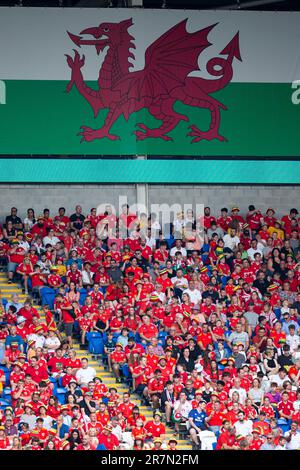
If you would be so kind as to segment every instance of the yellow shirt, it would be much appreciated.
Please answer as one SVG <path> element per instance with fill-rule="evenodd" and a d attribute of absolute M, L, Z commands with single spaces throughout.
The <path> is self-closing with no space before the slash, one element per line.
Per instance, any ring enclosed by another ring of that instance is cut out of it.
<path fill-rule="evenodd" d="M 59 265 L 55 266 L 57 267 L 57 274 L 62 277 L 66 275 L 67 271 L 67 270 L 65 265 Z"/>
<path fill-rule="evenodd" d="M 278 239 L 283 240 L 284 240 L 284 231 L 282 229 L 278 229 L 272 226 L 268 228 L 268 233 L 269 233 L 271 237 L 273 233 L 277 233 Z"/>

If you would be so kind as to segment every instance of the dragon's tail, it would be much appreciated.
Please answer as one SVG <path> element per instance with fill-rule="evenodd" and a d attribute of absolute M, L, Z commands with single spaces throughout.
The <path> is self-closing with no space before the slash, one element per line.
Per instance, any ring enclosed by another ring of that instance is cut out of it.
<path fill-rule="evenodd" d="M 225 87 L 229 83 L 232 78 L 233 74 L 233 70 L 231 61 L 218 57 L 216 57 L 209 60 L 206 66 L 207 72 L 211 75 L 215 77 L 220 77 L 219 79 L 213 80 L 206 79 L 198 77 L 196 78 L 198 88 L 199 87 L 208 94 L 213 93 Z"/>

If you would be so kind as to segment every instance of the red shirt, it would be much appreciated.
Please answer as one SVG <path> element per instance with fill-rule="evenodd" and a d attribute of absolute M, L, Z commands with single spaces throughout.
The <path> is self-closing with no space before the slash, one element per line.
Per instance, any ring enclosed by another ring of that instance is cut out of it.
<path fill-rule="evenodd" d="M 219 412 L 214 411 L 212 417 L 208 420 L 209 426 L 221 426 L 225 418 L 225 413 L 222 411 L 217 411 Z"/>
<path fill-rule="evenodd" d="M 57 308 L 60 308 L 62 313 L 62 319 L 64 323 L 74 323 L 74 321 L 75 321 L 71 315 L 70 315 L 68 310 L 65 310 L 66 307 L 70 307 L 72 306 L 70 302 L 65 299 L 63 299 L 62 302 L 61 302 L 57 304 Z"/>
<path fill-rule="evenodd" d="M 227 232 L 229 225 L 229 224 L 232 220 L 233 219 L 229 216 L 225 217 L 219 217 L 217 220 L 217 224 L 226 232 Z"/>
<path fill-rule="evenodd" d="M 51 370 L 51 372 L 57 372 L 60 370 L 61 370 L 66 367 L 66 359 L 62 357 L 60 358 L 56 358 L 58 357 L 54 356 L 47 362 L 48 366 Z M 61 368 L 58 368 L 59 365 L 61 365 Z"/>
<path fill-rule="evenodd" d="M 117 409 L 117 413 L 119 413 L 121 412 L 123 416 L 127 419 L 132 415 L 132 411 L 136 404 L 128 402 L 130 403 L 120 403 Z"/>
<path fill-rule="evenodd" d="M 78 358 L 74 360 L 71 360 L 69 357 L 68 359 L 64 359 L 65 363 L 64 367 L 72 367 L 73 369 L 77 369 L 81 368 L 81 360 Z"/>
<path fill-rule="evenodd" d="M 62 284 L 62 280 L 60 276 L 55 274 L 50 274 L 48 277 L 47 282 L 48 280 L 48 285 L 51 287 L 55 287 L 53 288 L 60 286 Z"/>
<path fill-rule="evenodd" d="M 148 387 L 149 391 L 153 392 L 162 393 L 164 390 L 164 381 L 162 377 L 161 379 L 151 378 L 148 383 Z"/>
<path fill-rule="evenodd" d="M 212 344 L 212 337 L 210 333 L 205 333 L 201 332 L 197 338 L 197 343 L 201 342 L 205 350 L 209 344 Z"/>
<path fill-rule="evenodd" d="M 119 363 L 126 362 L 127 358 L 125 352 L 121 351 L 113 351 L 110 356 L 113 363 Z"/>
<path fill-rule="evenodd" d="M 34 382 L 38 384 L 39 383 L 43 380 L 47 380 L 48 378 L 48 374 L 46 369 L 47 368 L 43 367 L 34 368 L 30 366 L 26 369 L 26 374 L 29 374 Z"/>
<path fill-rule="evenodd" d="M 102 434 L 98 435 L 99 444 L 103 444 L 106 448 L 108 450 L 113 450 L 119 446 L 119 441 L 117 437 L 113 434 L 112 433 L 108 436 L 101 433 Z M 77 448 L 78 449 L 79 445 Z"/>
<path fill-rule="evenodd" d="M 234 435 L 229 435 L 231 434 L 227 431 L 223 431 L 220 435 L 217 442 L 216 449 L 217 450 L 222 450 L 224 445 L 224 444 L 230 447 L 237 445 L 236 440 L 236 436 Z"/>
<path fill-rule="evenodd" d="M 160 436 L 165 434 L 165 426 L 161 423 L 156 424 L 153 420 L 151 421 L 150 421 L 145 424 L 145 428 L 148 433 L 152 435 L 153 438 L 159 438 Z"/>
<path fill-rule="evenodd" d="M 277 409 L 285 414 L 285 415 L 290 416 L 291 414 L 294 410 L 293 403 L 290 401 L 285 402 L 281 401 L 278 405 Z"/>
<path fill-rule="evenodd" d="M 145 368 L 140 367 L 142 366 L 138 366 L 133 369 L 133 373 L 135 374 L 139 374 L 143 372 L 143 375 L 139 376 L 140 377 L 135 378 L 135 381 L 136 387 L 141 384 L 147 384 L 149 379 L 153 372 L 153 370 L 150 366 L 146 366 Z"/>
<path fill-rule="evenodd" d="M 148 324 L 150 325 L 142 324 L 138 330 L 138 333 L 142 334 L 144 336 L 148 339 L 150 339 L 157 336 L 158 332 L 158 330 L 156 326 L 152 323 Z"/>

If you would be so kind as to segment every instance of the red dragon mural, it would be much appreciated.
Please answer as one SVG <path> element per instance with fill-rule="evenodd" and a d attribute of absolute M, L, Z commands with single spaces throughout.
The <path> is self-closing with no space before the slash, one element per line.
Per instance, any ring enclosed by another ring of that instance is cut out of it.
<path fill-rule="evenodd" d="M 118 23 L 105 23 L 83 30 L 79 36 L 67 32 L 77 47 L 93 45 L 98 55 L 108 46 L 98 79 L 98 90 L 90 89 L 84 81 L 81 70 L 85 63 L 85 57 L 74 50 L 74 58 L 66 54 L 67 63 L 71 70 L 71 79 L 67 87 L 69 93 L 74 84 L 78 91 L 88 102 L 93 110 L 95 119 L 101 109 L 109 109 L 104 125 L 99 130 L 82 125 L 81 130 L 82 141 L 88 142 L 105 137 L 113 141 L 121 137 L 110 133 L 110 129 L 116 120 L 123 114 L 126 120 L 133 114 L 146 107 L 153 117 L 162 122 L 159 127 L 151 129 L 143 123 L 136 123 L 139 129 L 134 131 L 137 141 L 152 138 L 168 141 L 173 140 L 168 134 L 182 121 L 190 122 L 186 115 L 177 113 L 174 109 L 174 104 L 178 101 L 190 106 L 209 109 L 211 116 L 209 130 L 201 131 L 196 124 L 190 124 L 187 136 L 192 137 L 191 143 L 199 142 L 204 139 L 226 141 L 226 138 L 219 134 L 220 118 L 220 108 L 227 110 L 226 106 L 210 95 L 226 86 L 232 79 L 234 58 L 241 61 L 238 32 L 220 53 L 223 57 L 216 57 L 209 60 L 205 66 L 210 75 L 217 78 L 211 79 L 189 76 L 191 72 L 199 70 L 198 61 L 200 53 L 212 44 L 208 40 L 208 35 L 217 23 L 190 34 L 186 28 L 187 19 L 178 23 L 162 35 L 149 46 L 145 53 L 145 66 L 143 70 L 130 72 L 132 65 L 129 60 L 136 58 L 131 50 L 135 49 L 134 38 L 127 30 L 133 25 L 132 18 Z M 81 35 L 91 35 L 94 39 L 84 39 Z"/>

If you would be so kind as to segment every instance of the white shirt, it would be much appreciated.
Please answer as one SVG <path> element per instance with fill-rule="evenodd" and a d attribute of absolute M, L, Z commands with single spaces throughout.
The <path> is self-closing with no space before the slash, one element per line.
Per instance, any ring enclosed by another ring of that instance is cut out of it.
<path fill-rule="evenodd" d="M 300 400 L 295 400 L 293 404 L 294 408 L 295 411 L 299 411 L 300 409 Z"/>
<path fill-rule="evenodd" d="M 300 338 L 296 333 L 294 336 L 290 335 L 286 336 L 286 342 L 290 347 L 291 350 L 296 351 L 298 350 L 298 347 L 300 343 Z"/>
<path fill-rule="evenodd" d="M 278 376 L 280 375 L 278 374 L 271 376 L 272 382 L 276 382 L 279 387 L 283 387 L 282 386 L 285 381 L 287 381 L 291 382 L 291 381 L 287 375 L 286 375 L 284 379 L 282 379 Z"/>
<path fill-rule="evenodd" d="M 150 247 L 151 249 L 155 249 L 156 247 L 156 239 L 152 237 L 151 238 L 147 237 L 146 238 L 146 245 Z"/>
<path fill-rule="evenodd" d="M 55 351 L 60 345 L 61 344 L 58 338 L 56 337 L 49 337 L 45 340 L 44 347 L 46 347 L 48 350 L 48 352 L 55 352 Z"/>
<path fill-rule="evenodd" d="M 155 291 L 154 290 L 153 295 L 156 295 L 160 300 L 163 304 L 166 303 L 166 296 L 163 292 L 157 293 L 159 292 Z"/>
<path fill-rule="evenodd" d="M 43 419 L 44 420 L 43 423 L 43 427 L 48 430 L 50 430 L 52 427 L 53 418 L 52 417 L 47 415 L 48 416 L 44 416 Z"/>
<path fill-rule="evenodd" d="M 275 451 L 279 450 L 279 451 L 283 450 L 287 450 L 286 445 L 287 444 L 283 445 L 285 446 L 277 445 L 274 450 L 277 450 Z"/>
<path fill-rule="evenodd" d="M 120 425 L 118 425 L 112 428 L 112 434 L 113 434 L 118 438 L 119 442 L 122 442 L 123 434 L 123 433 L 122 429 Z"/>
<path fill-rule="evenodd" d="M 37 417 L 34 415 L 29 415 L 24 413 L 20 418 L 20 423 L 23 422 L 28 424 L 30 430 L 34 429 L 35 425 L 36 425 L 36 421 Z"/>
<path fill-rule="evenodd" d="M 79 383 L 80 384 L 84 383 L 86 384 L 91 381 L 93 380 L 96 375 L 96 372 L 94 368 L 89 366 L 85 369 L 82 368 L 78 370 L 76 374 L 76 378 Z"/>
<path fill-rule="evenodd" d="M 56 237 L 55 236 L 51 238 L 47 236 L 43 238 L 43 242 L 44 246 L 48 245 L 49 244 L 52 246 L 54 246 L 59 242 L 61 241 Z"/>
<path fill-rule="evenodd" d="M 22 247 L 27 253 L 28 251 L 30 247 L 31 246 L 27 243 L 29 242 L 24 241 L 20 241 L 19 243 L 19 247 Z"/>
<path fill-rule="evenodd" d="M 252 247 L 247 250 L 247 253 L 251 260 L 254 260 L 254 254 L 257 253 L 261 254 L 261 256 L 263 256 L 263 252 L 262 249 L 259 248 L 259 246 L 258 244 L 256 249 L 253 249 Z"/>
<path fill-rule="evenodd" d="M 235 422 L 234 425 L 234 426 L 236 430 L 236 434 L 244 437 L 252 433 L 253 426 L 253 422 L 250 420 L 245 420 L 241 423 L 240 421 Z"/>
<path fill-rule="evenodd" d="M 174 247 L 170 250 L 170 256 L 173 257 L 174 257 L 176 252 L 181 252 L 182 256 L 185 257 L 187 256 L 187 250 L 183 247 L 179 248 L 179 250 L 176 246 Z"/>
<path fill-rule="evenodd" d="M 180 408 L 181 415 L 186 418 L 188 418 L 189 414 L 189 413 L 192 409 L 192 405 L 191 404 L 188 400 L 183 404 L 178 400 L 174 403 L 174 413 L 176 413 L 179 409 Z"/>
<path fill-rule="evenodd" d="M 232 237 L 230 234 L 226 234 L 223 238 L 224 244 L 224 248 L 228 248 L 232 250 L 234 250 L 240 242 L 240 238 L 236 236 Z"/>
<path fill-rule="evenodd" d="M 45 337 L 43 335 L 31 334 L 26 336 L 28 341 L 32 340 L 35 341 L 35 348 L 43 348 L 44 346 L 45 341 Z"/>
<path fill-rule="evenodd" d="M 188 282 L 186 278 L 184 277 L 179 278 L 176 276 L 175 276 L 171 278 L 171 281 L 175 288 L 176 287 L 182 289 L 186 289 L 188 286 Z"/>
<path fill-rule="evenodd" d="M 300 432 L 298 431 L 294 434 L 293 432 L 292 434 L 291 441 L 289 442 L 287 442 L 286 447 L 287 450 L 298 450 L 300 447 Z M 285 432 L 284 437 L 289 437 L 290 433 L 290 431 L 286 431 L 288 432 Z"/>
<path fill-rule="evenodd" d="M 85 284 L 90 284 L 91 280 L 92 279 L 93 279 L 95 273 L 93 272 L 89 272 L 89 273 L 85 270 L 84 269 L 81 273 L 82 277 L 82 283 Z M 89 276 L 90 274 L 90 278 Z"/>
<path fill-rule="evenodd" d="M 199 289 L 195 289 L 193 290 L 189 289 L 185 289 L 183 292 L 183 294 L 185 293 L 189 295 L 191 302 L 195 305 L 199 304 L 199 303 L 202 299 L 202 295 Z"/>

